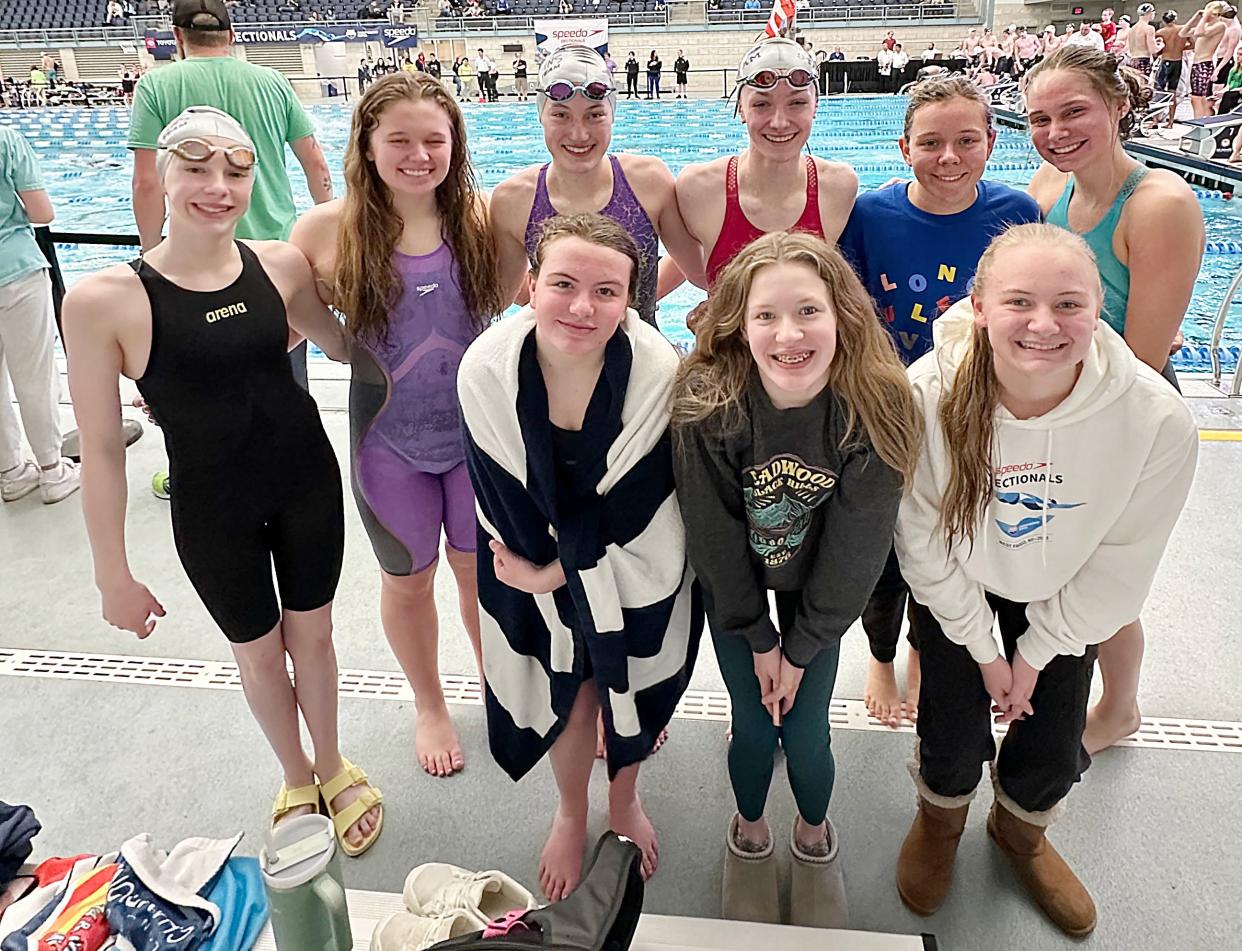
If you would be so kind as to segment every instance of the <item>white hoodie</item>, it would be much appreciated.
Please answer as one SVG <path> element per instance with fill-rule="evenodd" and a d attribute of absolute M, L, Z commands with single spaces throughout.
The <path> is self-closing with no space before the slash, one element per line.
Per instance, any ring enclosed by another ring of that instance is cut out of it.
<path fill-rule="evenodd" d="M 969 299 L 954 306 L 933 324 L 934 350 L 909 367 L 910 380 L 925 421 L 925 441 L 910 494 L 901 503 L 895 541 L 903 575 L 917 600 L 929 608 L 950 640 L 967 647 L 977 663 L 992 662 L 999 654 L 985 592 L 1027 605 L 1028 632 L 1018 639 L 1018 652 L 1037 670 L 1060 654 L 1079 656 L 1139 616 L 1170 535 L 1188 496 L 1197 459 L 1198 431 L 1185 402 L 1161 376 L 1137 360 L 1122 338 L 1101 319 L 1076 385 L 1064 401 L 1044 416 L 1020 421 L 999 404 L 995 412 L 993 491 L 984 523 L 977 526 L 973 546 L 961 540 L 947 551 L 939 519 L 950 472 L 945 436 L 938 419 L 940 402 L 954 379 L 973 325 Z"/>

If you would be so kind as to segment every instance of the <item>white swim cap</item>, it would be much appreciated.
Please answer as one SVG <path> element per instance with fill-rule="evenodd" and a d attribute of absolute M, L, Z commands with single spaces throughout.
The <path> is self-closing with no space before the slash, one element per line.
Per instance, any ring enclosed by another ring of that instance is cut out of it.
<path fill-rule="evenodd" d="M 800 45 L 792 40 L 781 37 L 765 37 L 749 48 L 740 61 L 738 69 L 738 85 L 743 84 L 765 70 L 787 71 L 798 68 L 804 69 L 814 74 L 816 68 L 811 55 Z"/>
<path fill-rule="evenodd" d="M 162 181 L 173 156 L 168 149 L 190 138 L 222 138 L 245 146 L 252 151 L 256 151 L 253 141 L 242 126 L 231 116 L 220 110 L 207 106 L 192 106 L 170 121 L 160 134 L 157 143 L 157 171 Z"/>
<path fill-rule="evenodd" d="M 1137 14 L 1141 16 L 1156 12 L 1153 4 L 1149 3 L 1141 3 L 1137 10 Z"/>
<path fill-rule="evenodd" d="M 536 91 L 537 113 L 541 116 L 548 101 L 565 101 L 579 93 L 589 100 L 607 101 L 615 115 L 616 95 L 615 86 L 604 59 L 596 49 L 582 44 L 565 44 L 546 56 L 539 68 Z M 553 90 L 559 84 L 563 84 L 565 90 Z M 555 95 L 559 91 L 568 91 L 568 95 Z M 553 97 L 548 95 L 549 90 L 553 91 Z"/>

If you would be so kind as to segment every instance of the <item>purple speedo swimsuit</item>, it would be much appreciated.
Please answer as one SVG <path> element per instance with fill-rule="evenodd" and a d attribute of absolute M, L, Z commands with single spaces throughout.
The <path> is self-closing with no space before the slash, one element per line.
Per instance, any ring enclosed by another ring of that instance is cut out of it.
<path fill-rule="evenodd" d="M 430 254 L 415 256 L 394 253 L 393 265 L 402 283 L 402 293 L 390 314 L 388 333 L 383 339 L 360 341 L 354 348 L 350 394 L 350 416 L 354 496 L 382 570 L 392 575 L 406 575 L 426 569 L 437 559 L 442 527 L 449 546 L 459 551 L 474 552 L 476 541 L 474 499 L 464 460 L 463 434 L 455 382 L 463 353 L 476 334 L 461 289 L 456 262 L 447 242 Z"/>
<path fill-rule="evenodd" d="M 609 154 L 613 177 L 613 191 L 609 201 L 599 213 L 614 220 L 634 238 L 640 252 L 641 264 L 638 286 L 638 300 L 632 304 L 645 321 L 655 326 L 657 275 L 659 256 L 658 238 L 653 224 L 628 182 L 617 158 Z M 552 205 L 547 189 L 546 178 L 549 165 L 544 164 L 539 170 L 534 200 L 525 233 L 525 249 L 532 260 L 543 222 L 559 214 Z"/>

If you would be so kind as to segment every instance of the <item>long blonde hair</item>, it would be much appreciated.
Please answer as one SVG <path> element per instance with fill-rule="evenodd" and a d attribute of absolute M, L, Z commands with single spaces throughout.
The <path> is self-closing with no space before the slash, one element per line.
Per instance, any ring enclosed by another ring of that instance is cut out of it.
<path fill-rule="evenodd" d="M 696 347 L 682 364 L 674 386 L 671 423 L 676 427 L 713 418 L 722 433 L 736 432 L 747 422 L 743 397 L 755 365 L 745 335 L 747 301 L 753 281 L 761 270 L 774 264 L 797 264 L 810 268 L 826 285 L 836 318 L 837 344 L 827 384 L 846 407 L 847 423 L 841 446 L 860 445 L 864 434 L 884 462 L 902 474 L 906 485 L 911 484 L 920 446 L 921 427 L 906 373 L 887 332 L 880 325 L 872 301 L 852 269 L 835 248 L 817 237 L 803 233 L 773 232 L 759 238 L 740 251 L 721 273 L 708 300 L 707 311 L 695 324 Z"/>
<path fill-rule="evenodd" d="M 389 314 L 404 289 L 391 261 L 403 233 L 403 221 L 394 208 L 390 191 L 367 156 L 371 137 L 386 109 L 400 101 L 432 101 L 447 113 L 451 129 L 451 159 L 447 178 L 436 188 L 436 204 L 442 229 L 456 261 L 465 302 L 479 332 L 507 306 L 495 264 L 498 249 L 480 198 L 480 190 L 468 155 L 465 120 L 457 103 L 440 82 L 427 74 L 401 72 L 380 79 L 369 87 L 355 108 L 345 159 L 346 191 L 336 247 L 335 304 L 346 316 L 348 329 L 363 340 L 383 339 L 387 335 Z"/>
<path fill-rule="evenodd" d="M 1000 385 L 994 369 L 994 356 L 986 328 L 975 325 L 949 391 L 941 400 L 938 413 L 940 425 L 944 433 L 951 473 L 941 506 L 940 525 L 946 544 L 951 546 L 960 538 L 973 545 L 977 527 L 985 517 L 992 492 L 995 412 L 1000 396 Z M 1090 267 L 1098 302 L 1104 298 L 1095 255 L 1079 235 L 1050 224 L 1030 223 L 1011 226 L 991 241 L 978 263 L 971 297 L 980 299 L 989 283 L 999 253 L 1018 247 L 1065 248 L 1082 255 Z"/>

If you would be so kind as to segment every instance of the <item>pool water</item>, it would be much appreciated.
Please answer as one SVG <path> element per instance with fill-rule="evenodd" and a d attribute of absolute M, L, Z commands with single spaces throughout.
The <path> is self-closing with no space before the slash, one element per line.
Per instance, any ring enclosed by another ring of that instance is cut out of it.
<path fill-rule="evenodd" d="M 0 120 L 22 131 L 34 147 L 57 212 L 56 230 L 126 234 L 136 231 L 130 208 L 131 159 L 125 147 L 129 118 L 127 109 L 0 110 Z M 619 102 L 612 148 L 661 156 L 676 173 L 682 166 L 738 151 L 745 142 L 744 132 L 729 103 L 719 100 L 685 100 L 658 104 Z M 895 177 L 909 176 L 896 145 L 906 100 L 898 97 L 839 97 L 822 100 L 809 145 L 814 154 L 853 165 L 864 188 L 876 188 Z M 1200 189 L 1209 246 L 1182 329 L 1188 345 L 1173 360 L 1180 369 L 1206 369 L 1212 326 L 1229 282 L 1242 263 L 1242 204 Z M 464 104 L 474 164 L 483 187 L 490 188 L 518 169 L 547 159 L 533 104 Z M 1029 181 L 1040 160 L 1025 135 L 1017 130 L 1001 129 L 987 177 L 1021 187 Z M 330 164 L 338 195 L 343 192 L 342 161 L 348 136 L 351 104 L 342 102 L 308 105 Z M 61 258 L 67 284 L 90 271 L 133 257 L 133 249 L 73 245 L 62 247 Z M 684 316 L 703 294 L 687 284 L 660 302 L 659 321 L 669 338 L 689 343 Z M 1236 361 L 1242 338 L 1242 304 L 1235 306 L 1223 343 L 1227 363 Z M 301 171 L 291 154 L 286 154 L 299 210 L 311 206 Z"/>

